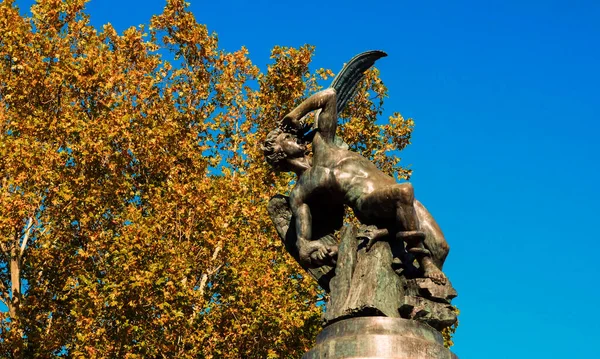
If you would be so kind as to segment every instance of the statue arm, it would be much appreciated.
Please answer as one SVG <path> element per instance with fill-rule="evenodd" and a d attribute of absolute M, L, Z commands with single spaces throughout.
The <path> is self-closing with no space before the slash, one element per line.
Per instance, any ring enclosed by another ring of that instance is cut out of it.
<path fill-rule="evenodd" d="M 312 126 L 317 129 L 323 139 L 329 143 L 333 143 L 334 141 L 337 124 L 337 113 L 341 112 L 345 107 L 348 101 L 353 97 L 359 83 L 364 78 L 364 74 L 379 58 L 387 56 L 385 52 L 376 50 L 361 53 L 350 60 L 336 77 L 332 83 L 331 87 L 325 90 L 315 94 L 304 101 L 297 107 L 287 115 L 283 119 L 280 125 L 283 131 L 298 134 L 306 141 L 312 141 L 315 132 L 308 133 L 311 127 L 302 122 L 302 118 L 310 112 L 317 110 L 322 110 L 317 113 L 315 122 Z"/>
<path fill-rule="evenodd" d="M 302 204 L 296 208 L 293 212 L 295 216 L 295 223 L 297 235 L 297 239 L 296 244 L 299 250 L 303 247 L 309 242 L 311 237 L 312 219 L 309 207 L 307 204 Z"/>
<path fill-rule="evenodd" d="M 300 253 L 302 253 L 302 249 L 306 246 L 311 239 L 312 219 L 309 206 L 303 200 L 302 192 L 299 188 L 295 188 L 292 192 L 290 198 L 290 206 L 295 220 L 296 234 L 297 234 L 296 245 Z M 307 258 L 302 258 L 302 254 L 300 259 L 304 260 Z"/>
<path fill-rule="evenodd" d="M 336 97 L 336 91 L 332 87 L 312 95 L 284 117 L 282 121 L 282 128 L 287 129 L 297 129 L 302 127 L 301 119 L 310 112 L 317 110 L 322 110 L 318 116 L 318 130 L 322 137 L 328 142 L 332 143 L 335 135 L 337 124 Z"/>
<path fill-rule="evenodd" d="M 296 233 L 297 237 L 296 242 L 300 262 L 311 268 L 319 267 L 325 264 L 334 265 L 337 254 L 337 245 L 329 245 L 320 240 L 312 240 L 312 217 L 309 205 L 303 202 L 302 191 L 295 188 L 290 197 L 290 206 L 295 219 Z"/>

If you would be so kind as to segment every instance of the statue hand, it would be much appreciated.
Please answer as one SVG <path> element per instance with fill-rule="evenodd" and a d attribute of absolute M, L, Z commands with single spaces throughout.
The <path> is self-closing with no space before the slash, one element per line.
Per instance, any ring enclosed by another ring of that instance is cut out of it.
<path fill-rule="evenodd" d="M 308 265 L 313 268 L 318 267 L 325 265 L 335 266 L 338 250 L 337 246 L 326 245 L 319 241 L 311 241 L 304 246 L 305 247 L 300 249 L 300 259 Z"/>
<path fill-rule="evenodd" d="M 295 133 L 301 126 L 297 117 L 293 115 L 292 111 L 286 115 L 284 117 L 281 121 L 280 128 L 285 132 L 290 132 Z"/>

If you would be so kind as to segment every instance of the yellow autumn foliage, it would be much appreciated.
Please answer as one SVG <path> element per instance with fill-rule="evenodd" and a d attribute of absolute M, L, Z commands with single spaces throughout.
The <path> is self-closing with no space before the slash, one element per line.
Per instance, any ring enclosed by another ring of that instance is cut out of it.
<path fill-rule="evenodd" d="M 265 210 L 270 196 L 286 192 L 292 176 L 273 173 L 263 161 L 260 144 L 279 119 L 334 73 L 325 69 L 309 70 L 314 48 L 308 45 L 298 48 L 274 47 L 265 73 L 252 63 L 246 47 L 230 53 L 219 49 L 217 36 L 196 21 L 182 0 L 168 0 L 162 14 L 154 16 L 146 27 L 132 27 L 119 34 L 109 23 L 99 30 L 90 25 L 84 0 L 40 0 L 32 8 L 32 18 L 22 17 L 13 0 L 0 1 L 0 277 L 0 358 L 60 357 L 89 358 L 296 358 L 311 347 L 320 325 L 322 291 L 285 252 Z M 407 146 L 414 123 L 396 114 L 384 125 L 376 125 L 387 90 L 373 69 L 342 117 L 341 136 L 355 149 L 374 159 L 386 172 L 405 178 L 411 173 L 399 166 L 399 159 L 388 152 Z"/>

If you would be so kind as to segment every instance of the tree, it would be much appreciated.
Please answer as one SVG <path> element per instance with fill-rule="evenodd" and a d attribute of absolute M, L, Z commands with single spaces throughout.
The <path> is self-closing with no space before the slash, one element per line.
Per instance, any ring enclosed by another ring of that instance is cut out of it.
<path fill-rule="evenodd" d="M 0 357 L 253 358 L 294 358 L 309 349 L 319 328 L 322 292 L 285 252 L 266 213 L 266 203 L 273 194 L 286 192 L 291 176 L 273 173 L 264 162 L 259 145 L 278 119 L 333 74 L 328 70 L 308 71 L 314 48 L 308 45 L 300 48 L 274 47 L 267 71 L 263 73 L 249 60 L 246 48 L 230 53 L 219 49 L 217 37 L 196 21 L 182 0 L 167 0 L 163 13 L 152 18 L 148 27 L 130 28 L 119 35 L 109 23 L 100 32 L 90 25 L 84 0 L 42 0 L 32 7 L 32 18 L 22 18 L 13 0 L 0 2 L 0 299 L 7 309 L 0 314 Z M 399 167 L 399 158 L 388 153 L 407 146 L 414 123 L 395 113 L 384 126 L 375 123 L 387 91 L 374 69 L 342 116 L 341 134 L 350 146 L 368 156 L 388 172 L 407 179 L 410 172 Z"/>

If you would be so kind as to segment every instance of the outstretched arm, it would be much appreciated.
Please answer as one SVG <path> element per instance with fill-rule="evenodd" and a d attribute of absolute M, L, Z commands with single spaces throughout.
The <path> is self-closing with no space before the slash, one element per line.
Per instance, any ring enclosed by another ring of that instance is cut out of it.
<path fill-rule="evenodd" d="M 336 92 L 332 87 L 312 95 L 283 118 L 282 123 L 282 127 L 300 128 L 302 125 L 299 120 L 310 112 L 316 110 L 320 109 L 322 110 L 318 116 L 318 130 L 324 140 L 330 143 L 333 143 L 337 125 Z"/>

